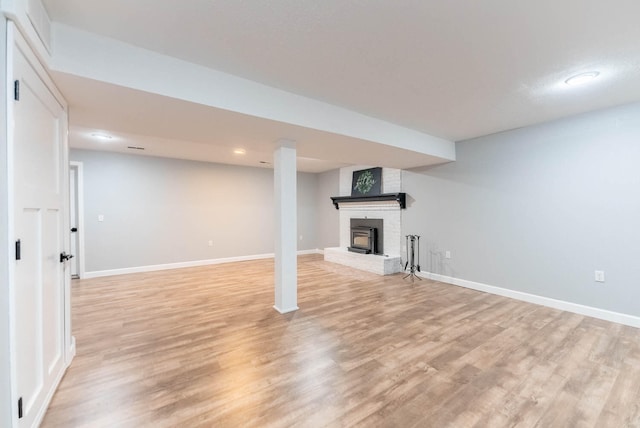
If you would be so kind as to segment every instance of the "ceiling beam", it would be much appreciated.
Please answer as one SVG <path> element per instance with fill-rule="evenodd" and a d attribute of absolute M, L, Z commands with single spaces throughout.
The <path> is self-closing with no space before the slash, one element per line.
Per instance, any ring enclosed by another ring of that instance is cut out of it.
<path fill-rule="evenodd" d="M 455 143 L 450 141 L 371 117 L 340 107 L 267 86 L 262 84 L 127 44 L 119 41 L 56 23 L 53 27 L 53 53 L 50 66 L 53 70 L 156 94 L 253 116 L 346 136 L 432 156 L 446 162 L 455 160 Z"/>

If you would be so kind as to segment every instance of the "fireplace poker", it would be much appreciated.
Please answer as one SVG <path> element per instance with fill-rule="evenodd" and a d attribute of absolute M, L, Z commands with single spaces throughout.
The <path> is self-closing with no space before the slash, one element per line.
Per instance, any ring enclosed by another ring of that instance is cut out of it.
<path fill-rule="evenodd" d="M 420 272 L 419 259 L 419 236 L 417 235 L 406 235 L 407 262 L 405 265 L 405 271 L 410 262 L 410 273 L 406 275 L 403 279 L 410 277 L 413 283 L 415 277 L 422 281 L 422 279 L 416 275 L 416 271 Z M 416 252 L 418 257 L 418 260 L 416 264 Z M 416 250 L 416 244 L 418 245 L 418 249 Z M 409 248 L 409 242 L 411 243 Z"/>
<path fill-rule="evenodd" d="M 417 244 L 416 242 L 417 248 L 417 271 L 420 272 L 421 272 L 420 263 L 420 252 L 419 248 L 420 248 L 419 242 L 420 240 L 420 236 L 416 235 Z"/>

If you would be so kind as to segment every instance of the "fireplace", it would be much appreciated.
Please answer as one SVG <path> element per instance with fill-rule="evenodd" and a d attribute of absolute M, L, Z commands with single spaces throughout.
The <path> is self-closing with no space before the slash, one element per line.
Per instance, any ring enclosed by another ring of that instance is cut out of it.
<path fill-rule="evenodd" d="M 366 219 L 352 218 L 350 221 L 350 232 L 351 234 L 349 251 L 367 254 L 383 254 L 383 219 Z"/>
<path fill-rule="evenodd" d="M 373 253 L 373 254 L 377 253 L 377 247 L 376 242 L 377 234 L 376 228 L 360 226 L 351 228 L 351 245 L 348 249 L 349 251 L 367 254 Z"/>
<path fill-rule="evenodd" d="M 401 236 L 402 226 L 402 213 L 406 208 L 406 194 L 402 193 L 402 177 L 401 170 L 392 168 L 382 168 L 382 195 L 371 197 L 363 196 L 354 198 L 350 196 L 353 185 L 353 170 L 370 168 L 369 167 L 345 167 L 340 169 L 340 178 L 339 197 L 331 198 L 339 211 L 339 246 L 324 249 L 324 259 L 329 262 L 337 263 L 354 268 L 382 275 L 387 275 L 402 272 L 401 250 L 404 246 L 404 240 Z M 361 254 L 347 250 L 353 245 L 352 227 L 360 226 L 375 228 L 377 248 L 373 248 L 379 255 Z M 378 224 L 369 224 L 373 221 Z"/>

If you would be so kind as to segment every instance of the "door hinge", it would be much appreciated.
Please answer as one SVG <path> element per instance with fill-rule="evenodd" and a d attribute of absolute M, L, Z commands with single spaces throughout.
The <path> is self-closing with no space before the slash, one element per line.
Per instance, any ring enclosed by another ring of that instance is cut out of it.
<path fill-rule="evenodd" d="M 16 260 L 21 260 L 21 241 L 22 240 L 18 239 L 15 244 L 15 256 Z"/>
<path fill-rule="evenodd" d="M 18 401 L 18 415 L 19 419 L 23 418 L 23 399 L 21 396 Z"/>
<path fill-rule="evenodd" d="M 19 101 L 20 97 L 20 82 L 19 80 L 15 80 L 14 83 L 14 99 L 15 101 Z"/>

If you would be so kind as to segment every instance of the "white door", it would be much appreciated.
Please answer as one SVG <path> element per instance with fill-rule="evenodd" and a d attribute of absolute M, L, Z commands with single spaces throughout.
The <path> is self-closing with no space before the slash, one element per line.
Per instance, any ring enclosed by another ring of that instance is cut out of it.
<path fill-rule="evenodd" d="M 15 391 L 21 402 L 22 413 L 18 427 L 31 427 L 39 423 L 65 368 L 65 263 L 61 263 L 60 255 L 64 248 L 64 208 L 66 180 L 64 176 L 64 151 L 65 111 L 27 59 L 25 43 L 15 43 L 13 51 L 13 79 L 19 81 L 19 100 L 12 101 L 13 123 L 13 220 L 17 254 L 13 273 L 12 330 Z"/>
<path fill-rule="evenodd" d="M 79 238 L 78 227 L 79 223 L 78 202 L 78 170 L 77 166 L 71 166 L 69 176 L 69 192 L 70 210 L 69 214 L 70 218 L 70 254 L 74 256 L 70 261 L 70 271 L 72 278 L 79 278 Z"/>

